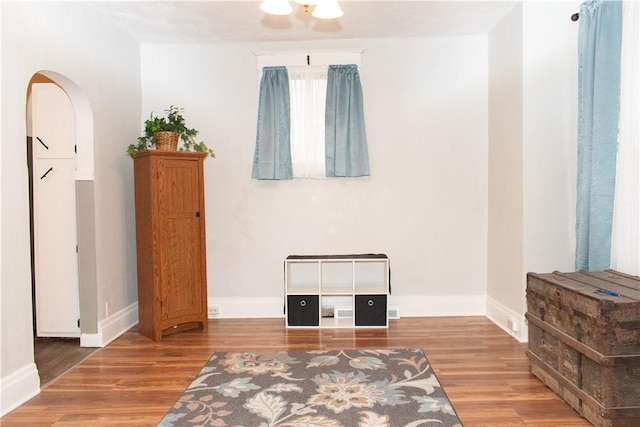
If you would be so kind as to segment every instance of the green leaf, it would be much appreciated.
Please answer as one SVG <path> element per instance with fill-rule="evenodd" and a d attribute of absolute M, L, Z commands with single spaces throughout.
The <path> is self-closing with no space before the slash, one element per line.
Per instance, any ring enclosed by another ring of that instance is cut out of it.
<path fill-rule="evenodd" d="M 183 151 L 205 152 L 215 159 L 215 154 L 213 150 L 208 147 L 204 141 L 196 143 L 195 138 L 198 134 L 197 130 L 193 128 L 188 128 L 183 115 L 184 109 L 173 105 L 164 110 L 165 117 L 156 116 L 152 111 L 149 117 L 144 123 L 144 132 L 142 136 L 138 137 L 138 143 L 129 145 L 127 149 L 127 154 L 132 155 L 138 152 L 156 147 L 157 141 L 154 134 L 160 131 L 169 131 L 178 133 L 183 145 L 178 150 Z"/>

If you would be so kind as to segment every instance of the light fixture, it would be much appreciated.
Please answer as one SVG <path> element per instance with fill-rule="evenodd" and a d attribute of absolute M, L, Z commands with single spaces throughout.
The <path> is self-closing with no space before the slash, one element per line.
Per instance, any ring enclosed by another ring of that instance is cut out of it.
<path fill-rule="evenodd" d="M 263 0 L 261 4 L 260 3 L 260 8 L 263 12 L 275 15 L 286 15 L 291 13 L 293 9 L 287 0 Z"/>
<path fill-rule="evenodd" d="M 315 6 L 318 2 L 318 0 L 295 0 L 295 2 L 302 5 L 304 9 L 305 12 L 308 12 L 310 6 Z"/>
<path fill-rule="evenodd" d="M 315 17 L 321 19 L 334 19 L 343 16 L 343 12 L 339 5 L 337 0 L 319 0 L 319 1 L 312 14 Z"/>
<path fill-rule="evenodd" d="M 310 6 L 315 6 L 312 14 L 315 18 L 324 19 L 334 19 L 343 16 L 343 12 L 339 5 L 337 0 L 295 0 L 296 3 L 303 5 L 305 12 L 308 12 Z M 290 14 L 293 10 L 288 0 L 263 0 L 259 7 L 263 12 L 275 15 L 285 15 Z"/>

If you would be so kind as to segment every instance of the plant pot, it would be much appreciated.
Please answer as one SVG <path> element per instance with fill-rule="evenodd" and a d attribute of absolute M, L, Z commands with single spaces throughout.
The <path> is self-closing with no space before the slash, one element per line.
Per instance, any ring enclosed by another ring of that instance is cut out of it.
<path fill-rule="evenodd" d="M 175 132 L 167 131 L 161 131 L 154 134 L 157 141 L 156 148 L 157 150 L 168 151 L 176 151 L 178 146 L 179 134 Z"/>

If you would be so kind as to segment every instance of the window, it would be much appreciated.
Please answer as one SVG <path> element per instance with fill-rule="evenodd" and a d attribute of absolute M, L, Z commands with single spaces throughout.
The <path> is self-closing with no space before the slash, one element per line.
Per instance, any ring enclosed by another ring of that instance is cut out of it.
<path fill-rule="evenodd" d="M 325 112 L 327 81 L 327 66 L 292 66 L 287 68 L 289 79 L 291 133 L 290 137 L 293 178 L 313 178 L 320 179 L 325 178 Z"/>
<path fill-rule="evenodd" d="M 252 177 L 258 179 L 276 179 L 369 176 L 369 164 L 362 106 L 362 92 L 357 65 L 360 61 L 360 53 L 349 52 L 338 55 L 327 54 L 311 55 L 287 54 L 258 56 L 259 69 L 265 67 L 261 77 L 256 144 Z"/>

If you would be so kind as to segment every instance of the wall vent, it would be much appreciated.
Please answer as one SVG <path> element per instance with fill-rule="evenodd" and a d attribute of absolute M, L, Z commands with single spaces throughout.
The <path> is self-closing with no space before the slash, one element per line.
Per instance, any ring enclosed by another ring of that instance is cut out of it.
<path fill-rule="evenodd" d="M 353 308 L 350 306 L 336 306 L 334 309 L 334 316 L 336 319 L 345 318 L 353 318 Z M 397 306 L 388 306 L 388 319 L 400 319 L 399 307 Z"/>
<path fill-rule="evenodd" d="M 352 318 L 353 316 L 353 308 L 350 306 L 336 306 L 334 309 L 334 316 L 336 319 L 347 318 Z"/>

